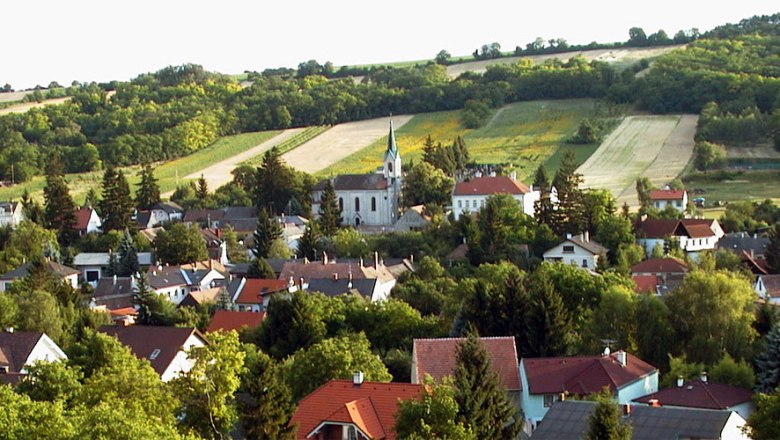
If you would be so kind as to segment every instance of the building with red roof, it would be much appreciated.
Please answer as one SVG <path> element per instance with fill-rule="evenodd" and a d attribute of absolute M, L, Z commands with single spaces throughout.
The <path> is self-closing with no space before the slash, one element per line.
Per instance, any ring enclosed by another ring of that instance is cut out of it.
<path fill-rule="evenodd" d="M 760 297 L 772 304 L 780 304 L 780 274 L 771 274 L 767 275 L 758 275 L 755 282 L 754 289 Z"/>
<path fill-rule="evenodd" d="M 275 294 L 280 293 L 286 293 L 290 291 L 291 287 L 285 279 L 254 279 L 242 277 L 234 280 L 227 286 L 228 295 L 237 307 L 239 311 L 258 312 L 266 310 L 271 297 Z"/>
<path fill-rule="evenodd" d="M 530 216 L 534 216 L 534 202 L 540 199 L 540 192 L 508 176 L 483 176 L 457 183 L 453 189 L 451 202 L 452 212 L 456 220 L 465 212 L 476 212 L 485 204 L 488 197 L 498 194 L 508 194 L 518 201 L 524 213 Z"/>
<path fill-rule="evenodd" d="M 688 197 L 686 190 L 679 190 L 665 189 L 663 190 L 651 190 L 649 196 L 653 207 L 659 210 L 663 210 L 670 206 L 678 211 L 683 212 L 687 209 Z"/>
<path fill-rule="evenodd" d="M 421 397 L 421 386 L 416 384 L 394 383 L 362 382 L 362 374 L 356 373 L 354 380 L 332 380 L 303 398 L 299 403 L 296 411 L 291 420 L 291 424 L 297 425 L 296 439 L 344 439 L 395 440 L 396 436 L 394 431 L 395 419 L 399 400 L 417 399 Z"/>
<path fill-rule="evenodd" d="M 90 207 L 83 207 L 75 210 L 75 218 L 76 220 L 72 227 L 72 229 L 78 232 L 80 236 L 89 233 L 99 232 L 102 225 L 102 220 L 94 209 Z"/>
<path fill-rule="evenodd" d="M 265 316 L 265 312 L 239 311 L 217 310 L 212 317 L 211 321 L 206 331 L 208 333 L 216 331 L 229 331 L 233 330 L 238 331 L 244 328 L 255 328 L 261 325 Z"/>
<path fill-rule="evenodd" d="M 632 266 L 632 278 L 635 283 L 637 293 L 653 293 L 658 295 L 662 295 L 674 289 L 680 285 L 689 269 L 687 264 L 680 260 L 673 258 L 655 258 L 646 260 Z"/>
<path fill-rule="evenodd" d="M 628 403 L 637 398 L 658 391 L 658 371 L 655 367 L 624 351 L 619 351 L 614 353 L 596 356 L 541 358 L 523 358 L 520 362 L 520 373 L 522 390 L 521 405 L 530 427 L 535 428 L 553 404 L 567 395 L 584 396 L 601 391 L 604 387 L 608 387 L 620 404 Z"/>
<path fill-rule="evenodd" d="M 663 389 L 657 392 L 633 399 L 633 402 L 643 403 L 651 406 L 674 407 L 735 411 L 746 420 L 756 407 L 751 390 L 724 384 L 710 382 L 704 372 L 700 378 L 689 381 L 678 380 L 676 386 Z"/>
<path fill-rule="evenodd" d="M 640 223 L 635 230 L 639 244 L 644 247 L 648 255 L 652 254 L 656 245 L 664 246 L 667 239 L 674 238 L 678 241 L 680 248 L 687 252 L 696 252 L 704 250 L 714 250 L 717 246 L 719 239 L 725 235 L 718 221 L 714 219 L 649 219 Z"/>

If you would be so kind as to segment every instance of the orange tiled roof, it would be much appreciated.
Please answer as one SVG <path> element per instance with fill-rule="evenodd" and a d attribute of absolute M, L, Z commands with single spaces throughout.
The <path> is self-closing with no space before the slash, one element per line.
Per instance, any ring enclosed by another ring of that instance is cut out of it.
<path fill-rule="evenodd" d="M 467 181 L 460 182 L 455 185 L 453 194 L 457 196 L 464 195 L 480 195 L 505 194 L 525 194 L 530 192 L 530 188 L 521 182 L 512 179 L 506 176 L 488 177 L 477 178 Z"/>
<path fill-rule="evenodd" d="M 234 330 L 238 331 L 243 327 L 254 328 L 260 326 L 265 316 L 265 312 L 237 311 L 217 310 L 214 315 L 206 331 L 211 332 L 222 330 L 227 331 Z"/>

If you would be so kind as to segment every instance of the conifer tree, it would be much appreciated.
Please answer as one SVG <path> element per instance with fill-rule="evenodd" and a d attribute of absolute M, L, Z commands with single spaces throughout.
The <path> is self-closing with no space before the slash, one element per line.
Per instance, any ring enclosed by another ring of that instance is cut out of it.
<path fill-rule="evenodd" d="M 458 415 L 463 424 L 470 427 L 478 439 L 514 439 L 519 435 L 523 424 L 523 417 L 518 407 L 509 399 L 496 371 L 492 369 L 490 358 L 487 351 L 480 341 L 476 332 L 470 331 L 465 340 L 458 345 L 453 383 L 456 389 L 455 398 L 459 408 Z"/>
<path fill-rule="evenodd" d="M 267 262 L 265 258 L 256 258 L 250 262 L 247 273 L 247 278 L 262 279 L 276 279 L 276 275 L 271 265 Z"/>
<path fill-rule="evenodd" d="M 44 219 L 47 227 L 58 231 L 60 239 L 67 242 L 72 238 L 73 232 L 73 227 L 76 221 L 75 214 L 76 205 L 69 193 L 69 189 L 63 175 L 63 169 L 61 163 L 61 159 L 58 154 L 54 153 L 49 159 L 46 169 L 46 184 L 44 188 Z"/>
<path fill-rule="evenodd" d="M 597 403 L 595 408 L 589 419 L 589 426 L 584 438 L 586 440 L 630 440 L 632 437 L 632 428 L 630 424 L 622 422 L 621 412 L 617 404 L 612 399 L 611 393 L 607 387 L 597 396 Z"/>
<path fill-rule="evenodd" d="M 758 392 L 769 393 L 775 391 L 780 383 L 780 324 L 775 324 L 771 331 L 766 335 L 764 345 L 764 350 L 756 360 L 756 389 Z"/>
<path fill-rule="evenodd" d="M 541 192 L 549 192 L 550 188 L 550 181 L 546 170 L 543 165 L 539 165 L 535 173 L 534 177 L 533 186 Z"/>
<path fill-rule="evenodd" d="M 339 207 L 335 189 L 331 180 L 327 179 L 320 204 L 320 210 L 317 222 L 320 232 L 327 237 L 333 237 L 338 230 L 342 222 L 341 211 Z"/>
<path fill-rule="evenodd" d="M 305 258 L 312 261 L 316 259 L 316 254 L 319 249 L 319 242 L 322 237 L 316 222 L 309 222 L 305 229 L 303 234 L 298 243 L 297 253 L 301 258 Z"/>
<path fill-rule="evenodd" d="M 550 226 L 556 234 L 561 235 L 568 233 L 576 234 L 582 231 L 585 226 L 582 192 L 579 187 L 582 182 L 582 175 L 576 172 L 578 166 L 576 159 L 572 150 L 567 150 L 562 161 L 561 166 L 556 174 L 552 186 L 556 189 L 557 203 L 557 209 L 553 211 Z"/>
<path fill-rule="evenodd" d="M 202 173 L 199 179 L 198 177 L 197 183 L 196 196 L 201 201 L 205 201 L 208 196 L 208 184 Z"/>
<path fill-rule="evenodd" d="M 150 163 L 146 163 L 142 166 L 140 180 L 136 194 L 136 204 L 139 209 L 148 209 L 155 204 L 161 202 L 160 190 L 157 179 L 154 176 L 154 171 Z"/>
<path fill-rule="evenodd" d="M 118 258 L 117 254 L 110 249 L 109 250 L 109 257 L 108 264 L 106 272 L 106 275 L 110 277 L 118 274 L 119 267 Z"/>
<path fill-rule="evenodd" d="M 537 169 L 533 183 L 534 188 L 540 191 L 540 199 L 534 202 L 535 218 L 539 224 L 551 225 L 553 221 L 554 208 L 551 197 L 551 190 L 549 178 L 543 165 L 540 165 Z"/>
<path fill-rule="evenodd" d="M 25 189 L 21 198 L 21 200 L 24 217 L 28 220 L 38 225 L 44 225 L 44 209 L 38 201 L 34 200 L 27 189 Z"/>
<path fill-rule="evenodd" d="M 136 246 L 135 242 L 129 232 L 126 230 L 119 244 L 117 265 L 115 274 L 119 276 L 126 277 L 140 271 Z"/>
<path fill-rule="evenodd" d="M 275 146 L 265 153 L 261 166 L 257 169 L 257 176 L 255 194 L 256 206 L 259 208 L 266 208 L 271 215 L 279 215 L 285 212 L 295 195 L 296 181 L 295 175 L 292 169 L 283 162 L 279 149 Z"/>
<path fill-rule="evenodd" d="M 571 319 L 560 292 L 556 290 L 554 285 L 548 274 L 543 271 L 537 271 L 530 283 L 530 300 L 525 317 L 527 339 L 528 347 L 523 351 L 530 357 L 547 357 L 564 356 L 568 354 L 573 343 Z"/>
<path fill-rule="evenodd" d="M 110 167 L 105 170 L 103 181 L 103 187 L 102 200 L 100 203 L 100 209 L 102 217 L 102 227 L 104 232 L 115 230 L 122 230 L 130 228 L 132 225 L 133 202 L 131 197 L 129 185 L 122 171 Z"/>
<path fill-rule="evenodd" d="M 276 219 L 270 216 L 266 208 L 261 208 L 259 212 L 257 226 L 253 235 L 254 243 L 252 248 L 252 252 L 256 258 L 268 258 L 270 249 L 273 242 L 282 236 L 282 230 Z"/>
<path fill-rule="evenodd" d="M 769 241 L 765 253 L 765 257 L 770 273 L 780 274 L 780 222 L 777 222 L 769 229 L 768 234 Z"/>
<path fill-rule="evenodd" d="M 241 391 L 245 392 L 252 398 L 239 400 L 239 414 L 244 426 L 247 438 L 259 440 L 295 440 L 295 427 L 289 423 L 296 408 L 288 385 L 281 379 L 281 375 L 277 372 L 278 366 L 270 357 L 261 351 L 247 353 L 247 371 L 242 378 Z"/>

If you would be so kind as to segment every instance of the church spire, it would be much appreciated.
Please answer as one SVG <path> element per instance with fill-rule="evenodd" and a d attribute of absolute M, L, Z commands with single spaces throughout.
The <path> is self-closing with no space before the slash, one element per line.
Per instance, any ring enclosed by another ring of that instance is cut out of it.
<path fill-rule="evenodd" d="M 395 158 L 398 156 L 398 149 L 396 143 L 394 132 L 393 123 L 390 119 L 390 127 L 388 139 L 386 155 L 389 155 Z"/>

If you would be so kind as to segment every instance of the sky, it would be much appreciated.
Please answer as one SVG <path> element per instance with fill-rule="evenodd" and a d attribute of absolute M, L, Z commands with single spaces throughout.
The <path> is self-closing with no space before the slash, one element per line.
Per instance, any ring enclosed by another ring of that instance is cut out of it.
<path fill-rule="evenodd" d="M 295 67 L 301 62 L 314 59 L 322 63 L 330 61 L 336 66 L 430 59 L 443 49 L 454 55 L 466 55 L 485 44 L 498 42 L 505 52 L 540 38 L 564 38 L 571 44 L 603 43 L 627 40 L 630 27 L 642 27 L 648 35 L 662 28 L 671 37 L 679 30 L 697 28 L 703 32 L 721 24 L 737 22 L 743 18 L 780 12 L 778 1 L 744 0 L 729 2 L 676 1 L 664 0 L 633 2 L 622 0 L 494 1 L 395 0 L 381 3 L 369 0 L 283 0 L 228 0 L 212 1 L 190 0 L 8 0 L 0 16 L 0 85 L 8 83 L 18 90 L 56 81 L 66 86 L 75 80 L 80 82 L 124 80 L 171 65 L 194 63 L 213 71 L 231 74 L 277 67 Z"/>

